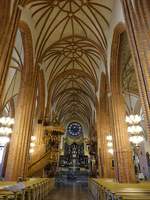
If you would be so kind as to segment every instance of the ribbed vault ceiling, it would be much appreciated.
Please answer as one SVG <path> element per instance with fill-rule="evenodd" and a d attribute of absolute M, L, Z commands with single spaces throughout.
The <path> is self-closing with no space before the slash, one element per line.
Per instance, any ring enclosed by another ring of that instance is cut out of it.
<path fill-rule="evenodd" d="M 35 46 L 36 58 L 37 65 L 40 63 L 45 72 L 46 81 L 47 81 L 48 92 L 47 111 L 46 116 L 50 115 L 51 108 L 57 113 L 60 120 L 65 124 L 74 120 L 78 121 L 84 125 L 84 127 L 88 128 L 92 127 L 95 105 L 97 104 L 97 100 L 96 93 L 98 89 L 99 81 L 99 73 L 101 64 L 106 62 L 107 38 L 107 32 L 111 15 L 112 0 L 27 0 L 26 3 L 32 13 L 32 17 L 35 23 L 36 34 L 38 33 Z"/>

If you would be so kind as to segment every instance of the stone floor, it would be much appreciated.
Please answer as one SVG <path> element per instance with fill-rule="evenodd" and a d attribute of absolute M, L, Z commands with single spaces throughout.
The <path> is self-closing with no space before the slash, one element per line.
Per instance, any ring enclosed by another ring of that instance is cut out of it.
<path fill-rule="evenodd" d="M 71 184 L 73 185 L 60 186 L 56 188 L 51 192 L 49 196 L 46 200 L 93 200 L 89 192 L 88 191 L 87 187 L 83 186 L 80 184 Z"/>

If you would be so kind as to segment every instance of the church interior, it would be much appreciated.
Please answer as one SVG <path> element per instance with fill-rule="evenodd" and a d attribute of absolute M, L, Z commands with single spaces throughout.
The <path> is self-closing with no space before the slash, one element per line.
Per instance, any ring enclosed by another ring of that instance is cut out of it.
<path fill-rule="evenodd" d="M 0 0 L 0 137 L 0 200 L 126 200 L 150 200 L 150 43 L 150 0 Z"/>

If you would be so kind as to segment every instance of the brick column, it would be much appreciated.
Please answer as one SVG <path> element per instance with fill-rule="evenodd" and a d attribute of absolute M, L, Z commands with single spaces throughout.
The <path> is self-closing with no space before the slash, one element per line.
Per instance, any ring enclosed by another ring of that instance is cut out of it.
<path fill-rule="evenodd" d="M 96 108 L 96 126 L 97 140 L 97 150 L 98 162 L 98 166 L 99 176 L 102 177 L 103 171 L 102 163 L 101 158 L 100 143 L 100 128 L 99 113 L 99 103 Z"/>
<path fill-rule="evenodd" d="M 109 132 L 110 134 L 109 117 L 109 116 L 106 109 L 106 105 L 103 105 L 107 102 L 103 99 L 103 101 L 101 101 L 100 109 L 100 113 L 98 117 L 97 115 L 97 133 L 98 146 L 99 162 L 100 167 L 99 172 L 100 170 L 100 177 L 107 178 L 108 178 L 112 177 L 111 167 L 111 163 L 112 157 L 108 152 L 107 143 L 106 137 Z"/>
<path fill-rule="evenodd" d="M 106 138 L 108 134 L 109 132 L 110 134 L 110 124 L 109 107 L 107 93 L 108 82 L 107 81 L 107 75 L 103 73 L 101 75 L 100 92 L 99 103 L 96 110 L 97 114 L 97 130 L 98 148 L 99 160 L 100 164 L 99 164 L 101 167 L 99 171 L 100 171 L 100 176 L 104 178 L 111 178 L 113 173 L 112 172 L 111 165 L 112 167 L 112 155 L 109 153 L 108 152 L 107 142 Z"/>
<path fill-rule="evenodd" d="M 36 136 L 36 143 L 35 152 L 33 153 L 31 162 L 35 161 L 33 160 L 38 160 L 45 152 L 45 145 L 43 140 L 44 132 L 43 122 L 44 117 L 45 105 L 45 83 L 43 70 L 38 70 L 38 89 L 37 104 L 35 120 L 34 132 L 34 136 Z"/>
<path fill-rule="evenodd" d="M 110 178 L 111 176 L 111 164 L 112 166 L 111 162 L 110 162 L 112 157 L 108 152 L 107 142 L 106 137 L 108 133 L 110 133 L 109 121 L 109 117 L 107 113 L 103 111 L 101 111 L 101 117 L 100 122 L 101 126 L 100 131 L 100 141 L 101 151 L 101 155 L 103 166 L 103 178 Z"/>
<path fill-rule="evenodd" d="M 43 140 L 44 132 L 44 128 L 42 124 L 36 124 L 34 130 L 34 136 L 36 136 L 36 140 L 35 143 L 36 145 L 34 149 L 35 149 L 34 153 L 32 154 L 31 159 L 29 165 L 30 165 L 34 162 L 40 159 L 43 154 L 44 156 L 45 151 L 46 153 L 46 148 Z"/>
<path fill-rule="evenodd" d="M 19 25 L 19 29 L 20 29 L 23 41 L 24 53 L 24 64 L 21 76 L 21 85 L 17 102 L 14 131 L 11 138 L 10 148 L 9 153 L 7 166 L 6 171 L 6 180 L 17 180 L 18 177 L 26 177 L 28 169 L 29 153 L 29 148 L 32 130 L 33 128 L 33 122 L 35 106 L 35 97 L 37 89 L 37 84 L 38 68 L 33 66 L 35 66 L 33 60 L 33 50 L 31 33 L 28 27 L 25 23 L 21 22 Z"/>
<path fill-rule="evenodd" d="M 31 76 L 31 74 L 26 77 L 26 81 L 22 81 L 20 93 L 18 99 L 18 104 L 16 112 L 15 123 L 14 132 L 12 135 L 9 153 L 7 166 L 6 171 L 6 180 L 17 180 L 18 177 L 26 177 L 27 173 L 28 162 L 29 156 L 29 148 L 32 130 L 32 128 L 35 104 L 34 99 L 35 101 L 35 92 L 36 72 L 35 74 Z"/>
<path fill-rule="evenodd" d="M 139 91 L 141 100 L 142 107 L 144 111 L 145 117 L 146 122 L 147 120 L 148 137 L 150 142 L 150 58 L 149 60 L 150 54 L 150 34 L 149 36 L 150 30 L 150 7 L 149 0 L 133 0 L 135 1 L 127 0 L 121 0 L 124 13 L 125 19 L 127 26 L 126 25 L 129 40 L 131 48 L 131 52 L 133 57 L 134 66 L 137 78 Z"/>
<path fill-rule="evenodd" d="M 113 135 L 114 150 L 115 166 L 115 171 L 116 177 L 119 182 L 135 182 L 135 175 L 132 157 L 132 153 L 130 145 L 127 131 L 127 127 L 125 121 L 125 107 L 123 98 L 121 94 L 113 93 L 111 97 L 110 96 L 110 100 L 113 116 L 112 114 L 113 120 L 113 129 L 112 127 Z"/>
<path fill-rule="evenodd" d="M 0 24 L 1 28 L 0 33 L 0 111 L 1 109 L 3 91 L 8 70 L 12 52 L 15 40 L 16 33 L 17 31 L 18 25 L 20 18 L 21 12 L 18 7 L 18 5 L 22 5 L 24 2 L 24 0 L 15 0 L 13 5 L 12 12 L 13 13 L 11 17 L 10 14 L 10 7 L 11 1 L 9 0 L 2 0 L 2 2 L 0 4 Z"/>

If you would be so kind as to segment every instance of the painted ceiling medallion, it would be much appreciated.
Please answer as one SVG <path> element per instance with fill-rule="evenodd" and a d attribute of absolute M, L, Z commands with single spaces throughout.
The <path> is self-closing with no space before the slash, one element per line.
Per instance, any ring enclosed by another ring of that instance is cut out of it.
<path fill-rule="evenodd" d="M 72 14 L 72 15 L 76 13 L 83 8 L 81 7 L 83 6 L 85 1 L 83 0 L 67 0 L 69 1 L 65 0 L 57 0 L 58 4 L 57 4 L 60 9 L 64 12 L 69 13 L 67 14 Z"/>
<path fill-rule="evenodd" d="M 82 56 L 83 51 L 80 46 L 78 46 L 74 43 L 70 43 L 72 44 L 68 44 L 68 47 L 67 45 L 65 49 L 64 47 L 64 53 L 65 57 L 72 58 L 78 58 Z"/>

